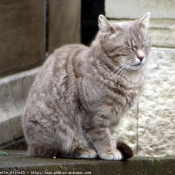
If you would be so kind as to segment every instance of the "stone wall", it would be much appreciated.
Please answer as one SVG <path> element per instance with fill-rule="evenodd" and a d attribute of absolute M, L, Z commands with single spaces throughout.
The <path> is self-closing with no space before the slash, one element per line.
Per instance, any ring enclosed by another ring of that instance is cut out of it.
<path fill-rule="evenodd" d="M 130 0 L 126 1 L 118 0 L 106 0 L 106 16 L 111 20 L 119 21 L 136 19 L 142 17 L 146 12 L 151 11 L 151 20 L 149 33 L 153 47 L 149 56 L 149 60 L 147 64 L 146 79 L 147 79 L 144 92 L 137 104 L 128 114 L 125 118 L 123 118 L 120 130 L 120 137 L 128 143 L 133 148 L 136 155 L 141 156 L 151 156 L 156 157 L 175 156 L 175 41 L 175 1 L 171 0 L 164 0 L 160 1 L 156 0 L 149 0 L 145 1 L 137 0 Z"/>

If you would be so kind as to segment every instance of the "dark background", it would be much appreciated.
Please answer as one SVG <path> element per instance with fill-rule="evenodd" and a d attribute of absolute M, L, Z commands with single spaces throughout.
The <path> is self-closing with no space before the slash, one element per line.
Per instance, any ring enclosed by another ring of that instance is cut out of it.
<path fill-rule="evenodd" d="M 105 15 L 105 1 L 103 0 L 82 0 L 81 3 L 82 3 L 81 6 L 82 6 L 81 9 L 81 42 L 86 45 L 89 45 L 94 38 L 98 30 L 98 16 L 101 14 Z"/>

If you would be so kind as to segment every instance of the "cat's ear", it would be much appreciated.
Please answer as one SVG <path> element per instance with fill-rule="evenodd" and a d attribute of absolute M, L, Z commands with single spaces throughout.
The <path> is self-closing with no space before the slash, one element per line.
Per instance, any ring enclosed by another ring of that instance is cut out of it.
<path fill-rule="evenodd" d="M 150 12 L 147 12 L 142 18 L 138 20 L 137 25 L 137 27 L 146 28 L 146 29 L 149 28 L 150 18 Z"/>
<path fill-rule="evenodd" d="M 100 15 L 99 16 L 98 20 L 98 24 L 99 26 L 100 32 L 106 35 L 111 34 L 115 32 L 115 28 L 111 25 L 113 24 L 108 23 L 110 22 L 104 17 L 106 16 Z"/>

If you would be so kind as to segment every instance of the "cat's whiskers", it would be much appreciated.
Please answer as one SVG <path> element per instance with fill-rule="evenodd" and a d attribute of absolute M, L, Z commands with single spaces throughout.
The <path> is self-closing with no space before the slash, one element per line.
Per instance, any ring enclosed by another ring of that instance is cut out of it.
<path fill-rule="evenodd" d="M 118 74 L 118 77 L 121 77 L 126 68 L 127 66 L 128 68 L 128 64 L 125 64 L 121 70 Z"/>
<path fill-rule="evenodd" d="M 116 74 L 118 77 L 118 78 L 122 76 L 125 71 L 127 71 L 128 67 L 128 63 L 124 63 L 120 64 L 115 70 L 114 68 L 114 72 L 113 70 L 108 77 L 103 83 L 103 85 L 106 81 L 111 80 Z M 109 87 L 110 83 L 109 85 L 109 81 L 107 84 L 107 87 Z"/>
<path fill-rule="evenodd" d="M 151 61 L 147 58 L 145 58 L 145 62 L 154 62 L 152 61 Z"/>
<path fill-rule="evenodd" d="M 118 75 L 118 78 L 120 78 L 128 68 L 128 65 L 126 65 Z"/>
<path fill-rule="evenodd" d="M 152 64 L 156 64 L 151 60 L 146 58 L 145 61 L 145 63 L 144 63 L 147 69 L 148 68 L 149 70 L 149 64 L 146 63 L 149 62 L 147 63 L 151 62 Z M 154 74 L 154 72 L 151 73 Z"/>
<path fill-rule="evenodd" d="M 125 64 L 126 63 L 123 63 L 121 64 L 113 70 L 103 82 L 104 85 L 105 83 L 105 82 L 109 80 L 109 78 L 110 80 L 112 75 L 112 78 L 115 74 L 116 73 L 119 71 L 121 70 L 119 69 L 122 69 Z"/>
<path fill-rule="evenodd" d="M 110 79 L 114 78 L 112 77 L 116 75 L 120 75 L 120 74 L 127 65 L 126 63 L 123 63 L 121 67 L 115 72 L 113 72 L 113 75 L 108 78 Z"/>
<path fill-rule="evenodd" d="M 131 59 L 129 60 L 125 63 L 125 66 L 124 66 L 122 71 L 120 72 L 119 77 L 120 77 L 130 68 L 128 66 L 135 61 Z"/>

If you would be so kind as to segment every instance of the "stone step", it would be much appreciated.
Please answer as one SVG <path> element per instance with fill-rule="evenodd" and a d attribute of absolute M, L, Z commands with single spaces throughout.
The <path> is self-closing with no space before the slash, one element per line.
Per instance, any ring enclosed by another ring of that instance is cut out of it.
<path fill-rule="evenodd" d="M 76 174 L 107 175 L 175 175 L 175 159 L 169 158 L 151 158 L 135 157 L 127 161 L 109 161 L 97 159 L 92 160 L 82 159 L 65 159 L 43 158 L 29 157 L 25 151 L 11 151 L 7 151 L 8 156 L 0 157 L 0 174 L 39 174 Z"/>

